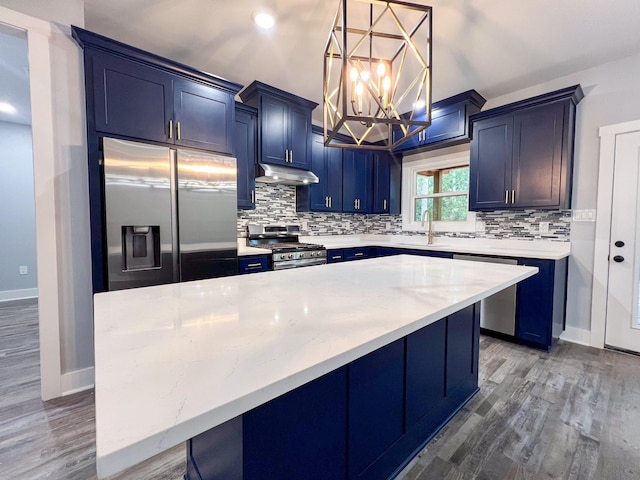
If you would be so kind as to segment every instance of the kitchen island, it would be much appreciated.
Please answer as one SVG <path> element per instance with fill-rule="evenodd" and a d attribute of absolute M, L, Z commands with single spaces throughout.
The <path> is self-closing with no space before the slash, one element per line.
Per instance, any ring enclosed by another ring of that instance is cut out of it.
<path fill-rule="evenodd" d="M 401 256 L 103 293 L 94 295 L 97 463 L 99 479 L 108 476 L 184 441 L 189 441 L 189 478 L 257 478 L 253 472 L 263 472 L 264 478 L 295 478 L 373 478 L 381 472 L 394 473 L 477 391 L 478 329 L 477 302 L 536 273 L 536 268 L 400 255 Z M 435 398 L 430 379 L 442 378 L 442 398 Z"/>

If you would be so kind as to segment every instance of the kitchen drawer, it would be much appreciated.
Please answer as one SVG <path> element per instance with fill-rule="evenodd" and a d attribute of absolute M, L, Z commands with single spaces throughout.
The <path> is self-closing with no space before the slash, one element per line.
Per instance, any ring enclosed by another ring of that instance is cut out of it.
<path fill-rule="evenodd" d="M 327 250 L 327 263 L 335 263 L 344 261 L 344 250 L 342 249 L 329 249 L 331 250 Z"/>
<path fill-rule="evenodd" d="M 238 261 L 239 269 L 239 274 L 245 274 L 271 270 L 271 259 L 269 255 L 260 255 L 258 256 L 239 257 Z"/>
<path fill-rule="evenodd" d="M 344 249 L 344 261 L 360 260 L 371 257 L 371 247 L 358 247 L 352 248 Z"/>

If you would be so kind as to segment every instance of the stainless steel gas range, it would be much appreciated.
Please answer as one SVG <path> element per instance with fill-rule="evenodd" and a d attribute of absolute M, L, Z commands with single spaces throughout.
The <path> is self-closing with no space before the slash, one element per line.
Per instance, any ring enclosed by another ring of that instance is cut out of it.
<path fill-rule="evenodd" d="M 269 249 L 272 251 L 272 260 L 273 270 L 278 270 L 323 264 L 327 263 L 327 256 L 325 247 L 321 245 L 299 242 L 300 227 L 295 225 L 271 225 L 265 226 L 253 224 L 248 224 L 247 246 Z"/>

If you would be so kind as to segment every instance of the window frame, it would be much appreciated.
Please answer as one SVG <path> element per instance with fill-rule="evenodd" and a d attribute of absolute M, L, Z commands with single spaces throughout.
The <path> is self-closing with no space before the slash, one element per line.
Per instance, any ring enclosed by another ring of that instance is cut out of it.
<path fill-rule="evenodd" d="M 470 151 L 465 151 L 424 158 L 403 161 L 402 172 L 402 231 L 424 232 L 428 231 L 428 226 L 421 227 L 421 222 L 414 221 L 415 197 L 424 198 L 426 196 L 417 194 L 415 177 L 420 172 L 427 170 L 436 170 L 470 165 Z M 463 232 L 467 233 L 476 231 L 476 214 L 467 209 L 467 222 L 445 221 L 432 221 L 434 232 Z M 439 196 L 454 196 L 455 192 L 447 192 L 443 194 L 433 194 Z"/>

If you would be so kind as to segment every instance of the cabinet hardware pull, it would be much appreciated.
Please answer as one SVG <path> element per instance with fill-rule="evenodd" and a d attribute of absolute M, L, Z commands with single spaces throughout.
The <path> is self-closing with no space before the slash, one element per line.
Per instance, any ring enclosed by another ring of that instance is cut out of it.
<path fill-rule="evenodd" d="M 515 190 L 512 190 L 511 199 L 511 204 L 514 204 L 515 202 Z"/>
<path fill-rule="evenodd" d="M 383 210 L 386 210 L 387 206 L 387 200 L 385 200 L 387 199 L 383 200 Z"/>
<path fill-rule="evenodd" d="M 289 151 L 287 148 L 285 151 L 285 163 L 288 163 L 289 155 Z"/>
<path fill-rule="evenodd" d="M 508 190 L 505 190 L 505 204 L 508 204 L 508 194 L 509 196 Z"/>
<path fill-rule="evenodd" d="M 363 253 L 356 253 L 355 256 L 362 256 L 365 254 Z"/>
<path fill-rule="evenodd" d="M 250 263 L 252 264 L 247 264 L 247 267 L 251 268 L 252 267 L 259 267 L 263 264 L 259 263 Z"/>
<path fill-rule="evenodd" d="M 255 203 L 255 191 L 253 190 L 251 190 L 251 202 L 254 203 Z"/>
<path fill-rule="evenodd" d="M 354 209 L 357 209 L 357 199 L 354 199 Z"/>
<path fill-rule="evenodd" d="M 332 256 L 332 259 L 339 259 L 343 258 L 339 255 L 335 255 L 337 256 Z"/>
<path fill-rule="evenodd" d="M 173 121 L 171 118 L 169 121 L 169 129 L 168 138 L 171 139 L 173 138 Z"/>
<path fill-rule="evenodd" d="M 333 207 L 332 206 L 332 198 L 333 197 L 329 196 L 329 208 Z"/>
<path fill-rule="evenodd" d="M 325 196 L 325 207 L 328 208 L 329 204 L 329 199 L 328 201 L 329 197 L 327 196 Z"/>
<path fill-rule="evenodd" d="M 357 200 L 358 204 L 358 211 L 361 207 L 361 204 L 360 199 Z"/>
<path fill-rule="evenodd" d="M 290 150 L 290 163 L 293 163 L 293 150 Z"/>
<path fill-rule="evenodd" d="M 177 140 L 181 140 L 181 122 L 177 122 Z"/>

